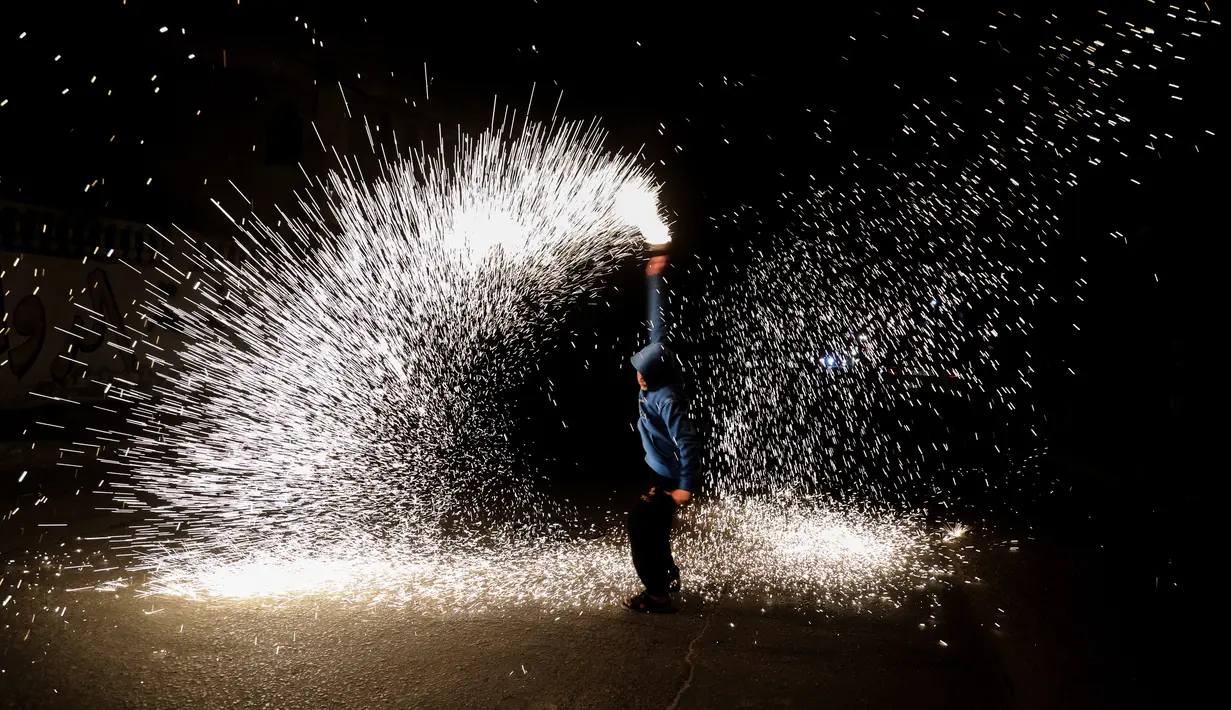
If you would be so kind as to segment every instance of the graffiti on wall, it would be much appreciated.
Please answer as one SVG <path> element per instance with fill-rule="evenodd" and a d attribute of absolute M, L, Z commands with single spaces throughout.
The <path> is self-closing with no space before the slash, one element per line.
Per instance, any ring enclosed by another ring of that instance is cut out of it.
<path fill-rule="evenodd" d="M 143 286 L 141 275 L 130 271 L 114 283 L 108 267 L 52 257 L 0 254 L 7 269 L 0 273 L 0 311 L 4 318 L 0 334 L 0 403 L 8 406 L 37 403 L 38 397 L 29 397 L 30 392 L 58 397 L 90 388 L 91 381 L 119 376 L 134 382 L 146 378 L 130 348 L 132 336 L 124 332 L 126 324 L 140 323 L 140 319 L 128 312 Z"/>

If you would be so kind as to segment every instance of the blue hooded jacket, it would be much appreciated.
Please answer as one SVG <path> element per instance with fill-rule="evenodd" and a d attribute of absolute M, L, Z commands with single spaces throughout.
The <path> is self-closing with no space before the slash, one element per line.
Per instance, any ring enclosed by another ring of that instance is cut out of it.
<path fill-rule="evenodd" d="M 680 489 L 695 492 L 700 482 L 699 460 L 700 454 L 700 440 L 687 411 L 687 402 L 682 389 L 675 354 L 665 345 L 666 333 L 662 310 L 662 296 L 663 280 L 661 275 L 649 275 L 647 279 L 651 337 L 651 343 L 633 356 L 630 361 L 645 380 L 648 388 L 639 393 L 639 417 L 638 428 L 646 454 L 645 461 L 659 475 L 676 480 Z"/>

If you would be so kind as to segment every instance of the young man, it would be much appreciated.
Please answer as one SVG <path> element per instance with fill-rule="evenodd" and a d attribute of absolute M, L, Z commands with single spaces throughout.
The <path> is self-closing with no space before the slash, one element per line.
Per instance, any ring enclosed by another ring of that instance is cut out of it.
<path fill-rule="evenodd" d="M 673 610 L 669 594 L 679 591 L 679 570 L 671 554 L 670 535 L 677 509 L 690 501 L 700 481 L 699 468 L 700 442 L 688 414 L 674 353 L 665 345 L 666 331 L 663 317 L 662 272 L 667 264 L 667 256 L 659 255 L 651 258 L 646 268 L 651 336 L 651 343 L 631 358 L 640 387 L 638 428 L 646 454 L 645 460 L 651 469 L 649 488 L 630 512 L 628 526 L 633 564 L 646 590 L 624 601 L 625 607 L 635 612 L 668 612 Z"/>

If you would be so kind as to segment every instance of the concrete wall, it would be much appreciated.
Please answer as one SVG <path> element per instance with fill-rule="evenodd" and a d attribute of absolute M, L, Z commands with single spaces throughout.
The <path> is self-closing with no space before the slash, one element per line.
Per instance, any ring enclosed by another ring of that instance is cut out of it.
<path fill-rule="evenodd" d="M 162 93 L 111 105 L 108 97 L 71 94 L 76 102 L 52 117 L 34 101 L 13 103 L 26 113 L 8 113 L 13 133 L 42 137 L 51 118 L 91 114 L 108 105 L 120 113 L 106 114 L 115 125 L 74 127 L 73 139 L 24 141 L 28 149 L 7 157 L 0 196 L 0 409 L 48 404 L 47 397 L 93 398 L 109 378 L 146 381 L 149 367 L 117 347 L 131 339 L 121 334 L 126 327 L 146 328 L 135 308 L 145 289 L 166 282 L 154 269 L 159 250 L 174 258 L 174 249 L 145 225 L 150 223 L 169 236 L 175 224 L 233 257 L 235 228 L 210 201 L 217 200 L 238 221 L 255 213 L 270 223 L 278 222 L 275 203 L 293 215 L 296 211 L 295 191 L 337 164 L 337 156 L 355 157 L 366 175 L 374 176 L 381 145 L 391 154 L 394 130 L 402 153 L 410 146 L 433 149 L 439 134 L 451 145 L 460 121 L 468 132 L 486 125 L 490 96 L 470 107 L 441 98 L 422 103 L 422 76 L 394 77 L 378 56 L 362 47 L 341 48 L 327 61 L 245 39 L 221 35 L 215 40 L 195 38 L 193 46 L 214 44 L 219 48 L 188 62 L 186 46 L 158 59 L 169 79 Z M 447 116 L 449 129 L 438 132 L 436 123 Z"/>
<path fill-rule="evenodd" d="M 102 395 L 102 387 L 93 381 L 105 382 L 116 376 L 135 381 L 143 376 L 134 356 L 113 346 L 128 346 L 130 339 L 121 334 L 125 324 L 140 326 L 133 308 L 144 286 L 139 276 L 120 265 L 0 251 L 0 285 L 3 289 L 4 330 L 0 332 L 0 407 L 47 405 L 49 400 L 38 395 L 79 398 Z"/>
<path fill-rule="evenodd" d="M 84 221 L 51 209 L 0 201 L 0 410 L 53 404 L 52 396 L 82 401 L 101 398 L 106 384 L 116 377 L 148 385 L 151 365 L 126 352 L 137 332 L 158 340 L 160 345 L 174 349 L 175 334 L 152 330 L 137 313 L 147 288 L 171 289 L 175 283 L 157 270 L 159 246 L 167 243 L 144 225 L 100 218 Z M 234 257 L 235 245 L 194 234 L 194 238 L 209 242 L 222 253 Z"/>

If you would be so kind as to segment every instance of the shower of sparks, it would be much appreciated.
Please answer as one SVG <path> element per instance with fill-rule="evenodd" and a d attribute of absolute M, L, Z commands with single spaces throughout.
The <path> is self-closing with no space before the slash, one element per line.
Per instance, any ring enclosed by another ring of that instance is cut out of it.
<path fill-rule="evenodd" d="M 526 603 L 546 608 L 614 606 L 629 588 L 627 543 L 620 534 L 592 540 L 504 539 L 495 545 L 455 538 L 414 534 L 359 548 L 319 536 L 269 540 L 247 551 L 216 551 L 205 555 L 189 548 L 159 558 L 166 572 L 154 572 L 144 592 L 201 599 L 292 598 L 304 595 L 335 597 L 352 603 L 431 606 L 476 610 Z M 688 561 L 687 600 L 771 597 L 792 605 L 891 608 L 950 574 L 954 560 L 935 546 L 939 539 L 922 521 L 861 512 L 810 500 L 784 505 L 745 500 L 716 502 L 687 513 L 674 538 L 677 557 Z"/>
<path fill-rule="evenodd" d="M 613 604 L 628 587 L 628 551 L 622 533 L 584 542 L 567 538 L 561 513 L 541 507 L 524 477 L 518 477 L 507 433 L 515 429 L 498 396 L 520 380 L 555 307 L 592 287 L 600 276 L 640 247 L 648 226 L 662 225 L 650 179 L 629 158 L 601 154 L 598 133 L 573 126 L 554 133 L 537 126 L 517 138 L 494 133 L 464 144 L 451 162 L 438 155 L 388 164 L 369 186 L 348 162 L 316 187 L 326 200 L 301 200 L 304 220 L 280 213 L 287 235 L 259 220 L 238 222 L 245 258 L 233 264 L 205 251 L 187 233 L 180 233 L 182 261 L 163 262 L 162 272 L 188 288 L 179 300 L 151 290 L 145 313 L 156 330 L 183 338 L 173 355 L 141 336 L 133 346 L 162 372 L 154 395 L 112 387 L 112 399 L 130 404 L 141 430 L 112 462 L 120 465 L 116 505 L 146 518 L 111 549 L 135 552 L 141 561 L 127 571 L 147 573 L 146 592 L 195 598 L 331 595 L 357 602 L 438 604 L 443 608 L 482 608 L 515 602 L 568 606 Z M 675 542 L 694 594 L 710 599 L 776 590 L 817 603 L 861 604 L 869 597 L 891 601 L 944 575 L 945 560 L 929 552 L 934 535 L 918 520 L 800 501 L 787 505 L 731 500 L 700 507 L 689 516 Z M 745 573 L 751 563 L 761 570 L 753 586 Z"/>
<path fill-rule="evenodd" d="M 121 465 L 115 498 L 120 508 L 149 515 L 126 543 L 158 571 L 185 558 L 280 548 L 371 552 L 379 539 L 398 539 L 431 551 L 444 531 L 474 541 L 542 534 L 526 480 L 510 474 L 509 434 L 516 429 L 499 397 L 532 366 L 537 331 L 550 325 L 558 306 L 582 293 L 640 246 L 637 227 L 615 214 L 616 197 L 630 190 L 654 197 L 649 175 L 631 158 L 601 151 L 602 132 L 572 124 L 555 131 L 533 125 L 514 137 L 499 129 L 462 142 L 453 156 L 412 154 L 408 159 L 382 163 L 380 176 L 368 183 L 348 161 L 315 186 L 324 198 L 304 197 L 301 218 L 280 212 L 281 230 L 258 219 L 237 221 L 244 258 L 230 263 L 182 232 L 165 246 L 181 256 L 158 267 L 186 295 L 169 298 L 152 289 L 144 314 L 156 331 L 182 339 L 173 352 L 140 334 L 132 347 L 161 373 L 152 393 L 112 387 L 108 395 L 129 405 L 140 430 L 113 462 Z"/>
<path fill-rule="evenodd" d="M 1024 341 L 1034 308 L 1045 296 L 1040 279 L 1050 243 L 1064 238 L 1054 206 L 1085 166 L 1128 156 L 1125 149 L 1150 149 L 1154 134 L 1138 129 L 1119 90 L 1124 83 L 1183 61 L 1160 35 L 1192 41 L 1185 27 L 1196 20 L 1147 8 L 1154 30 L 1135 16 L 1113 25 L 1107 16 L 1092 37 L 1066 39 L 1052 31 L 1049 43 L 1030 49 L 1044 59 L 1041 74 L 1001 88 L 983 106 L 956 99 L 950 106 L 917 99 L 904 113 L 903 134 L 885 149 L 840 166 L 831 187 L 781 196 L 777 206 L 789 217 L 766 235 L 760 213 L 744 208 L 724 218 L 751 239 L 713 263 L 702 262 L 689 278 L 702 282 L 698 297 L 681 302 L 680 340 L 697 344 L 692 362 L 696 408 L 707 413 L 712 425 L 709 465 L 713 487 L 735 494 L 782 489 L 840 491 L 845 497 L 911 508 L 927 502 L 951 504 L 960 476 L 992 487 L 988 472 L 947 463 L 948 453 L 975 444 L 981 427 L 1025 434 L 1026 445 L 1002 455 L 1018 457 L 1017 470 L 1030 470 L 1045 444 L 1028 436 L 1036 422 L 1028 399 L 1035 367 L 1007 367 L 997 354 Z M 974 412 L 954 422 L 952 411 Z M 1015 16 L 1004 21 L 1040 22 Z M 732 259 L 740 273 L 730 276 Z"/>
<path fill-rule="evenodd" d="M 564 305 L 583 300 L 622 259 L 671 240 L 650 174 L 631 157 L 603 153 L 600 133 L 573 125 L 553 131 L 534 125 L 515 135 L 503 126 L 445 153 L 382 160 L 374 179 L 348 159 L 298 200 L 302 214 L 243 215 L 218 204 L 240 231 L 241 259 L 229 260 L 185 232 L 168 232 L 150 269 L 179 289 L 169 295 L 153 284 L 141 311 L 152 329 L 128 327 L 114 347 L 156 372 L 153 389 L 115 377 L 105 384 L 109 407 L 123 410 L 137 431 L 103 431 L 99 443 L 118 511 L 138 520 L 127 535 L 108 541 L 121 562 L 86 565 L 107 579 L 82 589 L 214 598 L 331 596 L 367 604 L 428 604 L 450 611 L 525 603 L 580 607 L 612 605 L 634 583 L 625 540 L 619 532 L 589 540 L 573 539 L 565 514 L 541 501 L 516 454 L 517 423 L 500 397 L 533 370 L 539 340 Z M 688 596 L 706 599 L 779 595 L 821 605 L 897 604 L 952 572 L 965 525 L 939 526 L 888 509 L 917 508 L 920 490 L 945 505 L 959 478 L 987 472 L 945 466 L 942 454 L 972 430 L 926 436 L 913 429 L 912 413 L 940 417 L 941 402 L 957 400 L 1001 418 L 1031 385 L 1032 368 L 1007 373 L 992 348 L 1003 335 L 1030 331 L 1029 310 L 1046 295 L 1032 279 L 1061 227 L 1050 206 L 1085 167 L 1172 140 L 1136 128 L 1115 88 L 1122 78 L 1166 71 L 1182 60 L 1178 46 L 1210 28 L 1194 11 L 1148 9 L 1149 21 L 1100 16 L 1098 36 L 1065 39 L 1048 29 L 1043 73 L 1002 89 L 988 106 L 938 106 L 919 96 L 905 113 L 901 137 L 883 154 L 842 165 L 826 190 L 799 189 L 762 208 L 791 214 L 792 227 L 764 236 L 757 206 L 725 216 L 745 239 L 735 280 L 727 262 L 701 263 L 701 297 L 677 304 L 672 323 L 688 349 L 695 414 L 709 432 L 708 500 L 685 511 L 674 541 Z M 72 100 L 95 83 L 92 72 L 61 91 Z M 10 574 L 0 584 L 6 608 L 21 578 Z M 314 48 L 324 44 L 304 22 Z M 977 42 L 1005 47 L 995 35 Z"/>

